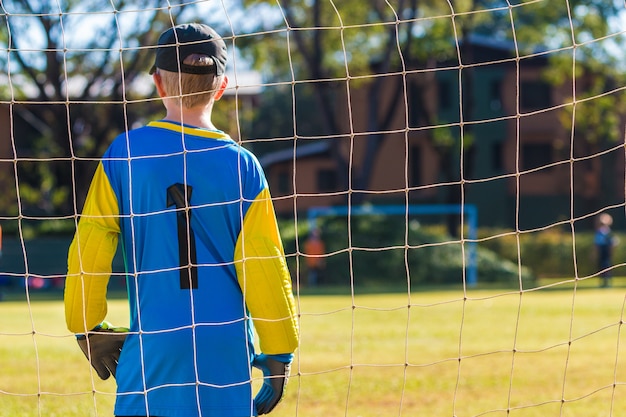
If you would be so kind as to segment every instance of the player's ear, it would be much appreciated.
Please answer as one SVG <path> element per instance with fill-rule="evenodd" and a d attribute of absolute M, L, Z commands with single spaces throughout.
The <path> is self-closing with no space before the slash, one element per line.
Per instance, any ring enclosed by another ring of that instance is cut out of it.
<path fill-rule="evenodd" d="M 219 87 L 214 96 L 214 101 L 218 101 L 223 95 L 228 84 L 228 78 L 225 74 L 222 79 L 222 81 Z"/>
<path fill-rule="evenodd" d="M 152 74 L 154 84 L 155 84 L 158 93 L 161 98 L 163 98 L 167 95 L 163 87 L 162 79 L 161 76 L 158 71 L 157 71 Z"/>

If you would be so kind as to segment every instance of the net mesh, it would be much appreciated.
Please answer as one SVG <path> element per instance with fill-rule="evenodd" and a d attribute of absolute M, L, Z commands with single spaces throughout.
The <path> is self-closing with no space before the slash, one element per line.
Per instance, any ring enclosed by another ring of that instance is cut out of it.
<path fill-rule="evenodd" d="M 626 252 L 617 243 L 610 264 L 597 265 L 593 227 L 600 213 L 611 213 L 616 231 L 624 227 L 624 97 L 623 56 L 625 3 L 617 1 L 376 1 L 190 2 L 13 1 L 0 1 L 0 224 L 2 228 L 0 327 L 0 415 L 112 415 L 116 382 L 98 380 L 65 327 L 61 298 L 68 247 L 97 161 L 115 135 L 148 122 L 161 110 L 148 75 L 158 34 L 173 24 L 205 18 L 223 35 L 229 48 L 229 88 L 214 110 L 216 124 L 258 155 L 266 171 L 281 224 L 299 310 L 301 338 L 286 396 L 273 416 L 345 416 L 483 415 L 543 416 L 618 415 L 625 406 L 622 330 L 624 306 L 622 274 Z M 108 319 L 123 326 L 128 321 L 122 259 L 115 258 Z M 312 287 L 304 241 L 314 227 L 321 227 L 325 243 L 323 280 Z M 442 203 L 455 213 L 415 214 L 414 207 Z M 466 207 L 478 210 L 478 231 L 468 229 Z M 306 218 L 319 207 L 342 207 L 328 216 Z M 466 278 L 477 261 L 477 286 Z"/>

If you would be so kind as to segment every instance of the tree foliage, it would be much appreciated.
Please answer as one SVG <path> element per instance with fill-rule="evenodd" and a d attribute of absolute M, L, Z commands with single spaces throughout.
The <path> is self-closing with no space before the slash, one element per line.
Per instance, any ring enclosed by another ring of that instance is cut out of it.
<path fill-rule="evenodd" d="M 142 0 L 106 2 L 95 0 L 5 0 L 1 3 L 0 50 L 0 76 L 6 86 L 0 93 L 4 103 L 12 102 L 15 121 L 14 134 L 18 160 L 18 177 L 21 208 L 24 214 L 71 214 L 81 207 L 94 167 L 94 163 L 115 136 L 158 108 L 151 102 L 141 102 L 152 90 L 147 71 L 154 60 L 151 45 L 155 45 L 161 32 L 186 16 L 193 6 L 184 4 L 168 7 L 158 0 Z"/>
<path fill-rule="evenodd" d="M 353 176 L 353 189 L 368 189 L 369 170 L 386 135 L 379 133 L 388 129 L 391 115 L 398 109 L 399 99 L 382 108 L 381 100 L 383 77 L 376 76 L 407 70 L 435 69 L 443 63 L 459 66 L 465 120 L 473 120 L 474 72 L 470 39 L 476 35 L 483 35 L 510 46 L 511 57 L 543 53 L 548 50 L 561 52 L 549 53 L 553 68 L 561 77 L 551 76 L 555 84 L 566 83 L 572 72 L 563 71 L 563 57 L 575 57 L 577 66 L 593 67 L 597 76 L 604 79 L 604 71 L 619 67 L 610 51 L 620 40 L 616 35 L 615 19 L 623 9 L 623 2 L 599 0 L 517 1 L 491 0 L 378 0 L 366 2 L 355 0 L 332 2 L 324 0 L 243 0 L 241 4 L 251 15 L 262 16 L 257 25 L 249 24 L 247 30 L 255 36 L 244 36 L 238 45 L 260 70 L 273 82 L 289 84 L 308 83 L 317 101 L 313 111 L 324 119 L 322 124 L 329 135 L 344 133 L 337 119 L 334 90 L 345 88 L 346 81 L 368 89 L 368 131 L 365 161 Z M 445 160 L 472 146 L 471 124 L 465 124 L 452 142 L 449 134 L 442 135 L 431 129 L 430 139 Z M 425 72 L 422 77 L 413 79 L 422 95 L 422 101 L 427 102 L 428 91 L 434 84 L 434 72 Z M 438 123 L 436 112 L 425 107 L 421 120 L 423 126 L 434 126 Z M 347 181 L 347 163 L 340 153 L 335 153 L 337 165 Z M 592 112 L 609 111 L 618 96 L 611 96 L 608 103 L 588 110 Z M 586 94 L 593 95 L 607 90 L 607 86 L 589 85 Z M 579 106 L 580 120 L 600 120 L 600 116 L 587 117 L 586 110 Z M 400 97 L 406 93 L 398 82 L 395 93 Z M 593 128 L 581 125 L 581 132 Z M 366 81 L 362 77 L 373 75 Z"/>
<path fill-rule="evenodd" d="M 517 0 L 344 0 L 340 2 L 324 0 L 242 0 L 228 5 L 229 18 L 216 25 L 219 32 L 232 37 L 235 45 L 268 82 L 289 94 L 280 118 L 268 111 L 259 113 L 272 128 L 271 135 L 280 135 L 276 126 L 283 122 L 293 136 L 349 135 L 336 110 L 338 94 L 346 91 L 346 83 L 368 90 L 365 162 L 351 174 L 349 163 L 337 149 L 332 150 L 341 179 L 354 190 L 368 190 L 370 172 L 401 99 L 382 105 L 383 88 L 390 88 L 380 76 L 411 70 L 422 75 L 411 79 L 424 102 L 434 84 L 434 72 L 443 62 L 455 64 L 460 72 L 464 119 L 473 119 L 473 71 L 468 39 L 474 35 L 487 35 L 495 40 L 509 42 L 518 56 L 550 52 L 551 70 L 546 76 L 557 85 L 574 81 L 581 89 L 564 109 L 564 124 L 571 123 L 584 142 L 591 145 L 618 140 L 615 117 L 623 110 L 623 75 L 618 71 L 624 64 L 617 17 L 623 10 L 623 2 L 616 0 L 573 0 L 537 1 Z M 21 131 L 15 133 L 22 209 L 36 213 L 73 214 L 84 194 L 96 161 L 113 137 L 160 108 L 160 103 L 143 100 L 152 90 L 146 72 L 153 60 L 152 48 L 160 32 L 174 23 L 198 19 L 196 1 L 182 1 L 173 6 L 156 0 L 3 0 L 0 4 L 0 102 L 12 104 Z M 444 161 L 472 146 L 472 124 L 462 125 L 453 133 L 434 128 L 439 123 L 436 111 L 425 105 L 419 123 Z M 405 85 L 399 80 L 393 87 L 396 97 L 406 97 Z M 459 175 L 459 167 L 451 167 L 448 176 L 454 171 Z"/>

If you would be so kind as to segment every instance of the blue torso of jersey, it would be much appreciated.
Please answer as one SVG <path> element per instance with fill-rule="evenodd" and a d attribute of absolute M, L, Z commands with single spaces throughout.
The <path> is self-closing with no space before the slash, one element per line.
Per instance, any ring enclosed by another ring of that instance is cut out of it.
<path fill-rule="evenodd" d="M 267 185 L 256 158 L 221 132 L 198 129 L 167 122 L 155 122 L 119 136 L 104 155 L 103 166 L 119 204 L 121 234 L 126 266 L 132 333 L 125 344 L 117 374 L 118 394 L 115 413 L 119 415 L 206 416 L 250 416 L 252 412 L 249 363 L 252 352 L 252 334 L 241 289 L 237 281 L 233 255 L 242 226 L 242 220 L 252 201 Z"/>

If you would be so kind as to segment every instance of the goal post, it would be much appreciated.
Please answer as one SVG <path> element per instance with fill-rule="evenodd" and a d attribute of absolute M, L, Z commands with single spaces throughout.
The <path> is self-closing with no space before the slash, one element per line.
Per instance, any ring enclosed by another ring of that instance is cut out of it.
<path fill-rule="evenodd" d="M 466 255 L 465 282 L 470 287 L 475 287 L 478 283 L 477 260 L 477 219 L 478 211 L 476 206 L 471 204 L 456 205 L 452 204 L 435 204 L 385 205 L 377 205 L 366 204 L 354 206 L 346 205 L 342 206 L 312 207 L 307 210 L 307 218 L 309 230 L 317 228 L 317 219 L 321 217 L 336 216 L 353 216 L 376 215 L 395 216 L 404 215 L 408 216 L 417 215 L 421 216 L 457 214 L 461 215 L 461 226 L 467 225 L 467 236 L 465 236 L 463 226 L 461 230 L 461 242 L 466 248 Z"/>

